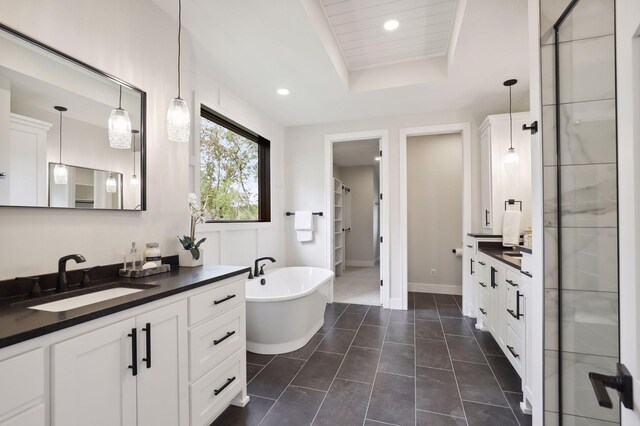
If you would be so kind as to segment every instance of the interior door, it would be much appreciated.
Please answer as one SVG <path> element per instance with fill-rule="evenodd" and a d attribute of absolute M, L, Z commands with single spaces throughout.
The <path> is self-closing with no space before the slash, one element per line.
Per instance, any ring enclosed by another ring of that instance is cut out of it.
<path fill-rule="evenodd" d="M 387 160 L 383 157 L 382 144 L 382 140 L 379 140 L 379 147 L 380 159 L 378 167 L 378 187 L 380 194 L 377 201 L 378 209 L 377 221 L 378 220 L 377 226 L 379 237 L 378 249 L 379 255 L 379 268 L 380 290 L 379 294 L 380 298 L 379 301 L 380 305 L 384 305 L 384 284 L 383 282 L 385 262 L 383 260 L 384 251 L 382 246 L 383 242 L 382 232 L 383 214 L 383 208 L 384 196 L 382 192 L 383 185 L 382 182 L 382 178 L 383 162 Z M 391 283 L 386 283 L 387 287 Z"/>

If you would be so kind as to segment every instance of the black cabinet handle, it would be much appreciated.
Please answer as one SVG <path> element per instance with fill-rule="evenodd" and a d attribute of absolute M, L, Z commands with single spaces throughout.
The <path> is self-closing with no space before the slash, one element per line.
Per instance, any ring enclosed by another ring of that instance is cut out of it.
<path fill-rule="evenodd" d="M 478 284 L 484 288 L 488 287 L 482 282 L 478 282 L 480 283 Z"/>
<path fill-rule="evenodd" d="M 467 244 L 466 246 L 469 248 L 472 248 L 474 246 L 470 245 Z"/>
<path fill-rule="evenodd" d="M 507 279 L 506 282 L 512 286 L 517 287 L 518 287 L 518 284 L 513 282 L 512 280 Z"/>
<path fill-rule="evenodd" d="M 470 259 L 470 272 L 472 276 L 474 273 L 474 259 Z"/>
<path fill-rule="evenodd" d="M 491 267 L 491 286 L 492 288 L 496 288 L 497 286 L 495 275 L 496 275 L 497 269 L 493 267 Z"/>
<path fill-rule="evenodd" d="M 618 363 L 616 367 L 618 375 L 612 376 L 603 375 L 598 373 L 590 372 L 589 377 L 598 402 L 600 406 L 611 409 L 613 406 L 606 389 L 608 387 L 616 390 L 624 407 L 629 409 L 633 409 L 633 379 L 627 368 L 622 364 Z"/>
<path fill-rule="evenodd" d="M 145 358 L 142 359 L 142 361 L 146 362 L 146 368 L 151 368 L 151 325 L 150 323 L 146 323 L 145 327 L 141 329 L 145 332 L 146 338 L 146 354 Z"/>
<path fill-rule="evenodd" d="M 214 390 L 214 396 L 216 396 L 219 394 L 227 387 L 237 378 L 235 376 L 231 378 L 228 378 L 226 383 L 218 389 Z"/>
<path fill-rule="evenodd" d="M 515 352 L 513 347 L 508 345 L 507 344 L 507 348 L 515 358 L 519 358 L 521 356 Z"/>
<path fill-rule="evenodd" d="M 230 331 L 232 332 L 227 332 L 226 335 L 219 339 L 213 341 L 214 345 L 218 345 L 219 344 L 236 333 L 235 331 Z"/>
<path fill-rule="evenodd" d="M 224 302 L 236 297 L 236 296 L 234 293 L 233 295 L 229 295 L 222 299 L 216 300 L 214 301 L 214 305 L 217 305 Z"/>
<path fill-rule="evenodd" d="M 507 311 L 513 318 L 518 319 L 519 319 L 518 315 L 511 309 L 507 309 Z"/>
<path fill-rule="evenodd" d="M 485 226 L 488 226 L 489 224 L 489 218 L 488 220 L 489 211 L 487 210 L 485 210 Z"/>
<path fill-rule="evenodd" d="M 484 266 L 486 265 L 487 264 L 481 261 L 478 262 L 478 263 L 483 266 Z"/>
<path fill-rule="evenodd" d="M 521 292 L 517 291 L 516 294 L 516 311 L 517 319 L 524 316 L 520 311 L 520 297 L 522 297 L 524 296 Z"/>
<path fill-rule="evenodd" d="M 479 308 L 480 312 L 484 315 L 486 315 L 486 311 L 482 308 Z"/>
<path fill-rule="evenodd" d="M 131 333 L 126 336 L 131 337 L 131 351 L 132 363 L 127 367 L 132 370 L 132 375 L 136 377 L 138 372 L 137 365 L 137 329 L 132 327 Z"/>

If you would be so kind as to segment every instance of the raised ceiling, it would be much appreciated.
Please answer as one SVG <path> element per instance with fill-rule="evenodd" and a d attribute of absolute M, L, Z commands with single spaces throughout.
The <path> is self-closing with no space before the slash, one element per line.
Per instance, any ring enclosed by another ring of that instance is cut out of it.
<path fill-rule="evenodd" d="M 353 71 L 368 68 L 447 55 L 455 16 L 456 0 L 320 0 L 324 12 L 349 69 Z M 399 21 L 399 29 L 389 32 L 382 27 L 385 22 L 392 19 Z"/>

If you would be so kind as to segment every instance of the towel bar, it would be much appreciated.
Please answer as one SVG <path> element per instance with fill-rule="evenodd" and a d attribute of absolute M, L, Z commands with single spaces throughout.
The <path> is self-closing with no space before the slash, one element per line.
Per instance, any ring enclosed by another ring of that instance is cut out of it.
<path fill-rule="evenodd" d="M 519 200 L 509 199 L 505 201 L 505 210 L 507 210 L 507 206 L 510 205 L 515 205 L 513 204 L 519 203 L 519 207 L 521 212 L 522 210 L 522 201 Z"/>
<path fill-rule="evenodd" d="M 319 216 L 323 216 L 323 212 L 313 212 L 312 215 Z M 294 216 L 295 214 L 295 212 L 286 212 L 285 215 L 288 216 Z"/>

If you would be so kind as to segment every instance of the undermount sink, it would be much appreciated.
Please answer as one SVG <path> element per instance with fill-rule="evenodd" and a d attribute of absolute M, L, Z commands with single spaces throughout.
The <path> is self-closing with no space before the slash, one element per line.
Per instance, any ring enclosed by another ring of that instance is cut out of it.
<path fill-rule="evenodd" d="M 68 298 L 56 301 L 29 307 L 31 309 L 52 312 L 59 312 L 66 311 L 111 299 L 143 291 L 143 289 L 119 287 L 82 295 Z"/>
<path fill-rule="evenodd" d="M 512 257 L 516 257 L 517 258 L 522 257 L 522 253 L 520 252 L 505 251 L 504 253 L 503 251 L 503 255 Z"/>
<path fill-rule="evenodd" d="M 35 299 L 27 300 L 15 303 L 11 306 L 19 307 L 23 307 L 34 310 L 52 312 L 62 312 L 78 308 L 116 298 L 140 292 L 146 289 L 157 287 L 157 284 L 141 283 L 132 283 L 113 282 L 84 288 L 79 288 L 65 292 L 53 294 Z"/>

